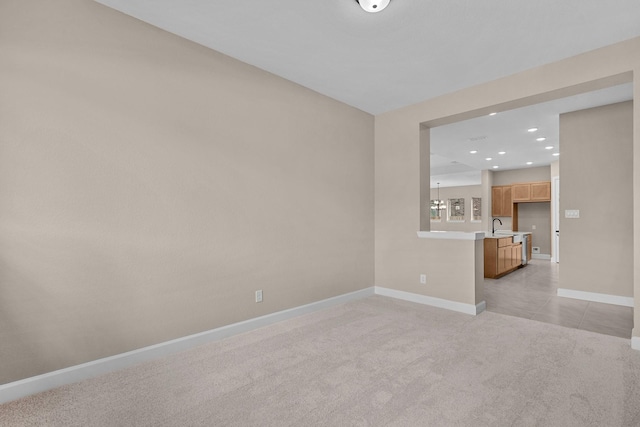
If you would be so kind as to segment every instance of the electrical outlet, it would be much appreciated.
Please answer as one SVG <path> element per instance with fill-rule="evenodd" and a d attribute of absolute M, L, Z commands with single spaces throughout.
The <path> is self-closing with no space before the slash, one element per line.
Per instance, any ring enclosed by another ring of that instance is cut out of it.
<path fill-rule="evenodd" d="M 255 302 L 258 303 L 259 303 L 263 301 L 263 291 L 261 290 L 257 290 L 255 293 Z"/>
<path fill-rule="evenodd" d="M 536 230 L 536 225 L 532 225 L 532 230 Z"/>
<path fill-rule="evenodd" d="M 420 283 L 422 284 L 426 284 L 427 282 L 426 274 L 421 274 L 420 277 Z"/>

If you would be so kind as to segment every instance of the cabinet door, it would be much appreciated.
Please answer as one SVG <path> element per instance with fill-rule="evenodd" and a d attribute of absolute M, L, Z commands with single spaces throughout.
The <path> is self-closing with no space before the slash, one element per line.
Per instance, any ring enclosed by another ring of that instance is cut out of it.
<path fill-rule="evenodd" d="M 521 264 L 522 260 L 522 244 L 512 245 L 512 268 L 516 268 Z"/>
<path fill-rule="evenodd" d="M 512 216 L 513 207 L 512 194 L 512 189 L 510 185 L 503 187 L 503 200 L 502 198 L 503 205 L 502 212 L 502 216 L 508 217 Z"/>
<path fill-rule="evenodd" d="M 527 183 L 523 183 L 519 184 L 512 184 L 512 198 L 513 202 L 526 202 L 531 201 L 531 184 Z"/>
<path fill-rule="evenodd" d="M 498 273 L 497 267 L 498 263 L 497 239 L 489 238 L 484 239 L 484 278 L 494 278 Z"/>
<path fill-rule="evenodd" d="M 498 248 L 498 260 L 497 273 L 500 274 L 510 269 L 511 267 L 511 246 L 502 247 Z"/>
<path fill-rule="evenodd" d="M 539 182 L 531 183 L 531 201 L 551 201 L 551 188 L 549 180 L 544 182 Z"/>
<path fill-rule="evenodd" d="M 492 216 L 497 217 L 511 217 L 513 208 L 512 195 L 511 186 L 497 186 L 492 188 L 492 198 L 491 202 L 492 208 Z"/>
<path fill-rule="evenodd" d="M 514 245 L 513 244 L 510 248 L 510 260 L 509 269 L 514 268 L 516 259 L 516 246 Z"/>
<path fill-rule="evenodd" d="M 492 198 L 491 202 L 492 210 L 492 216 L 496 217 L 503 216 L 503 194 L 502 187 L 492 187 Z"/>
<path fill-rule="evenodd" d="M 504 237 L 498 239 L 498 247 L 502 247 L 511 246 L 512 244 L 512 237 Z"/>

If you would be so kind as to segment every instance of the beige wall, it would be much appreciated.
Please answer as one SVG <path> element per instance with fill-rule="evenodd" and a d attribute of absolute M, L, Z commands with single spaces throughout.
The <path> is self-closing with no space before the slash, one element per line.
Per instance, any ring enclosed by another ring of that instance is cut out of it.
<path fill-rule="evenodd" d="M 375 284 L 467 303 L 479 303 L 483 296 L 455 283 L 481 281 L 478 242 L 417 239 L 420 222 L 420 124 L 434 126 L 627 81 L 640 73 L 639 38 L 417 104 L 373 118 L 368 115 L 269 74 L 156 29 L 87 0 L 0 1 L 0 243 L 0 384 L 371 286 L 373 282 L 374 212 L 375 216 Z M 634 249 L 640 251 L 640 111 L 633 114 Z M 640 257 L 633 261 L 636 326 L 640 323 Z M 264 289 L 264 303 L 253 303 L 255 289 Z M 428 273 L 428 286 L 419 286 L 420 273 Z M 633 95 L 640 96 L 637 80 Z"/>
<path fill-rule="evenodd" d="M 550 181 L 550 166 L 544 166 L 540 167 L 535 167 L 518 169 L 501 171 L 493 171 L 493 186 L 508 185 L 524 182 L 545 181 Z"/>
<path fill-rule="evenodd" d="M 532 246 L 540 248 L 540 255 L 551 255 L 551 206 L 550 202 L 538 202 L 536 203 L 522 203 L 518 204 L 518 231 L 527 232 L 531 232 L 532 242 Z"/>
<path fill-rule="evenodd" d="M 373 286 L 373 117 L 292 83 L 162 31 L 87 0 L 0 2 L 0 341 L 0 384 Z M 253 292 L 262 288 L 265 302 L 256 305 Z"/>
<path fill-rule="evenodd" d="M 503 111 L 630 81 L 640 74 L 640 37 L 627 41 L 439 97 L 411 106 L 376 116 L 375 133 L 375 249 L 376 284 L 403 290 L 415 289 L 416 274 L 426 262 L 436 272 L 447 269 L 419 256 L 419 251 L 437 251 L 440 243 L 436 240 L 424 242 L 424 248 L 418 248 L 415 232 L 420 226 L 421 168 L 423 177 L 428 174 L 420 164 L 420 128 L 437 126 L 487 114 L 493 111 Z M 633 114 L 634 126 L 634 222 L 634 251 L 640 251 L 640 112 L 636 109 Z M 640 257 L 635 257 L 633 262 L 636 306 L 635 311 L 635 325 L 640 324 Z M 441 297 L 455 299 L 458 291 L 453 285 Z M 472 268 L 474 264 L 461 261 L 456 265 L 458 270 Z M 592 244 L 597 245 L 600 238 L 599 233 L 592 233 Z M 592 250 L 590 246 L 579 249 L 578 257 Z M 640 96 L 640 85 L 634 84 L 634 97 Z M 433 291 L 427 288 L 421 291 L 429 296 Z M 640 336 L 640 329 L 636 327 L 633 336 Z M 454 260 L 457 254 L 449 252 L 448 256 Z"/>
<path fill-rule="evenodd" d="M 562 158 L 560 162 L 560 228 L 561 232 L 560 249 L 561 270 L 559 288 L 623 296 L 633 296 L 633 199 L 633 102 L 626 102 L 617 104 L 569 113 L 560 115 L 560 141 L 562 149 Z M 570 219 L 563 217 L 566 209 L 580 209 L 580 219 Z"/>
<path fill-rule="evenodd" d="M 482 198 L 482 185 L 476 185 L 474 186 L 466 186 L 448 187 L 440 188 L 439 192 L 441 200 L 448 204 L 448 199 L 455 198 L 463 198 L 465 201 L 465 218 L 464 222 L 453 222 L 447 221 L 447 210 L 442 210 L 442 218 L 440 222 L 434 221 L 430 223 L 431 227 L 431 231 L 462 231 L 466 232 L 479 231 L 484 231 L 482 221 L 472 221 L 472 197 Z M 431 188 L 431 200 L 437 199 L 438 193 L 437 189 Z M 487 203 L 484 199 L 481 203 Z"/>

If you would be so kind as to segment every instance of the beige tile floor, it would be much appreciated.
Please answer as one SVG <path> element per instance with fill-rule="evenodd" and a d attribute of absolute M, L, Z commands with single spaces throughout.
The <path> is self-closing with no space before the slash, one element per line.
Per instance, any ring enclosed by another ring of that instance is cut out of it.
<path fill-rule="evenodd" d="M 560 264 L 534 259 L 525 267 L 518 270 L 499 279 L 484 279 L 485 300 L 489 311 L 579 329 L 626 338 L 631 338 L 633 323 L 633 308 L 573 299 L 556 296 Z"/>

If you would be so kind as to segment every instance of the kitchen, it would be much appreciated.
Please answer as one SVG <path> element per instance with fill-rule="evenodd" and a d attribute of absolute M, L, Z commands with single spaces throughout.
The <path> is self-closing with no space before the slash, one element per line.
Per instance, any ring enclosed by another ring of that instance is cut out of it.
<path fill-rule="evenodd" d="M 550 179 L 552 170 L 557 171 L 557 161 L 551 166 L 547 166 L 496 172 L 486 171 L 482 185 L 437 188 L 431 190 L 432 209 L 430 223 L 432 231 L 485 231 L 485 277 L 493 278 L 500 277 L 527 263 L 533 258 L 551 260 L 551 201 Z M 515 240 L 508 245 L 513 254 L 508 257 L 507 266 L 503 265 L 507 249 L 506 240 Z M 483 190 L 491 194 L 489 202 L 484 203 Z M 497 267 L 498 251 L 502 252 L 501 267 Z M 452 210 L 463 211 L 462 215 L 452 215 Z M 464 209 L 467 202 L 471 208 Z M 437 205 L 441 208 L 438 217 Z M 511 248 L 511 243 L 518 247 Z"/>
<path fill-rule="evenodd" d="M 531 233 L 532 261 L 524 268 L 518 268 L 518 249 L 512 250 L 511 265 L 498 273 L 478 274 L 485 276 L 483 288 L 486 310 L 510 315 L 630 338 L 633 324 L 633 262 L 632 239 L 628 230 L 632 228 L 631 168 L 632 102 L 619 100 L 629 97 L 629 84 L 587 94 L 591 104 L 564 105 L 547 123 L 538 116 L 531 120 L 508 111 L 476 118 L 474 127 L 462 127 L 466 132 L 455 131 L 450 134 L 437 127 L 431 129 L 430 204 L 425 204 L 432 217 L 423 216 L 432 231 L 483 232 L 483 241 L 501 239 L 500 234 L 514 230 Z M 513 201 L 513 184 L 551 181 L 551 201 L 521 202 L 518 194 Z M 491 120 L 504 115 L 506 127 L 518 122 L 519 132 L 505 137 L 504 132 L 490 126 Z M 495 187 L 509 188 L 511 199 L 510 208 L 494 211 L 500 196 L 493 192 Z M 517 155 L 520 149 L 533 149 L 548 155 L 548 160 L 533 158 L 532 152 L 510 163 L 506 158 Z M 461 221 L 459 214 L 450 222 L 451 199 L 458 212 L 466 206 L 471 213 Z M 592 232 L 604 222 L 608 223 L 606 235 L 595 237 Z M 519 246 L 522 257 L 522 243 L 507 239 L 502 247 Z M 563 244 L 559 245 L 559 228 L 563 229 Z M 493 218 L 497 235 L 491 237 Z M 558 264 L 560 256 L 563 260 L 561 277 Z M 562 159 L 562 180 L 560 180 L 560 159 Z M 562 135 L 562 158 L 559 150 Z M 603 265 L 616 267 L 603 269 Z"/>
<path fill-rule="evenodd" d="M 492 233 L 485 235 L 484 245 L 485 254 L 485 278 L 498 278 L 526 265 L 533 258 L 534 236 L 537 245 L 535 252 L 536 258 L 543 259 L 550 259 L 552 255 L 545 253 L 540 254 L 541 241 L 545 250 L 549 249 L 548 239 L 551 234 L 551 181 L 520 182 L 504 185 L 492 186 L 491 210 L 492 214 Z M 507 223 L 511 223 L 510 227 L 505 229 L 502 219 Z M 496 221 L 500 224 L 500 228 L 496 228 Z"/>
<path fill-rule="evenodd" d="M 486 237 L 492 233 L 492 218 L 498 218 L 502 225 L 496 221 L 496 230 L 531 233 L 531 256 L 525 259 L 538 258 L 559 262 L 560 254 L 559 240 L 560 206 L 559 192 L 561 151 L 560 116 L 566 113 L 615 103 L 631 97 L 631 85 L 625 84 L 517 109 L 496 112 L 472 119 L 430 128 L 430 198 L 429 213 L 423 211 L 423 224 L 428 224 L 433 231 L 483 231 Z M 503 196 L 495 187 L 511 190 L 512 184 L 544 182 L 544 201 L 524 200 L 516 193 L 513 202 L 500 209 Z M 466 209 L 467 217 L 451 216 L 451 209 Z M 549 181 L 556 191 L 551 191 Z M 574 202 L 569 208 L 578 207 Z M 550 196 L 558 197 L 554 201 Z"/>

